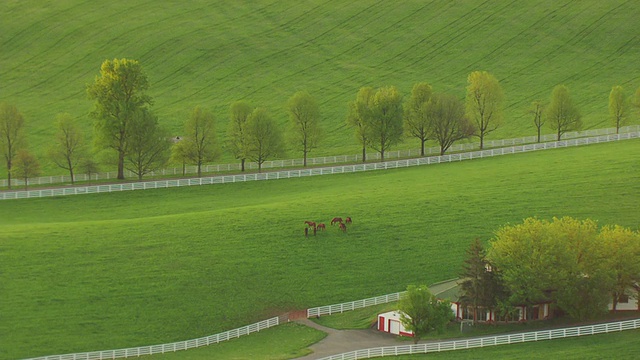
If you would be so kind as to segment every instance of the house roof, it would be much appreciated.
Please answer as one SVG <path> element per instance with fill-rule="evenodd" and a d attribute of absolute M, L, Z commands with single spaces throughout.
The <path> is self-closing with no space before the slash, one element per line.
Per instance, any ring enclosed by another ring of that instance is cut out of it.
<path fill-rule="evenodd" d="M 433 284 L 429 288 L 432 294 L 439 299 L 446 299 L 456 303 L 459 299 L 461 290 L 460 285 L 463 279 L 453 279 Z"/>

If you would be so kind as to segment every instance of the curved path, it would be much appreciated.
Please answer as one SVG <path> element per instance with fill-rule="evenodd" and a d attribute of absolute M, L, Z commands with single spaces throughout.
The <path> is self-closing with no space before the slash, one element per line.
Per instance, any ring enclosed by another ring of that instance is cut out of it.
<path fill-rule="evenodd" d="M 361 349 L 388 346 L 401 345 L 408 342 L 398 340 L 398 336 L 379 331 L 375 329 L 357 330 L 338 330 L 320 325 L 306 318 L 304 319 L 294 320 L 297 322 L 324 332 L 329 335 L 322 340 L 309 347 L 313 352 L 312 354 L 298 358 L 298 360 L 314 360 L 329 356 Z"/>

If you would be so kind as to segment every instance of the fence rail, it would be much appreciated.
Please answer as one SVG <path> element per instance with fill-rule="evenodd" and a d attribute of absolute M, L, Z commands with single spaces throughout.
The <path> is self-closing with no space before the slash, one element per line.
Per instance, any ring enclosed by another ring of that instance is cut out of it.
<path fill-rule="evenodd" d="M 375 305 L 398 301 L 404 292 L 393 293 L 376 297 L 339 304 L 330 305 L 307 309 L 307 317 L 318 317 L 324 315 L 329 315 L 357 309 Z"/>
<path fill-rule="evenodd" d="M 112 192 L 121 191 L 154 189 L 187 186 L 217 184 L 252 181 L 294 178 L 319 175 L 337 174 L 376 170 L 435 164 L 489 157 L 533 151 L 568 147 L 640 138 L 640 131 L 621 134 L 605 135 L 594 137 L 533 144 L 438 156 L 372 163 L 313 168 L 235 175 L 226 175 L 187 179 L 164 180 L 103 185 L 83 186 L 36 190 L 10 191 L 0 192 L 0 200 L 30 198 Z"/>
<path fill-rule="evenodd" d="M 492 346 L 555 339 L 591 335 L 637 329 L 640 329 L 640 319 L 629 320 L 599 324 L 559 329 L 546 330 L 514 334 L 509 334 L 477 338 L 456 340 L 412 345 L 393 346 L 373 348 L 358 350 L 322 358 L 321 360 L 349 360 L 366 359 L 378 357 L 404 355 L 420 354 L 456 350 L 469 349 Z"/>
<path fill-rule="evenodd" d="M 27 359 L 25 360 L 101 360 L 132 357 L 136 357 L 144 355 L 164 354 L 165 353 L 191 349 L 218 343 L 259 331 L 275 326 L 279 325 L 279 318 L 275 317 L 254 324 L 213 335 L 195 339 L 165 344 L 138 347 L 114 350 L 109 350 L 46 356 Z"/>
<path fill-rule="evenodd" d="M 312 158 L 307 159 L 308 166 L 323 165 L 362 161 L 362 155 L 343 155 Z M 528 144 L 537 142 L 537 136 L 526 137 L 498 140 L 487 140 L 484 144 L 484 148 L 490 148 Z M 580 138 L 616 134 L 616 128 L 606 128 L 564 133 L 561 139 L 566 140 Z M 71 178 L 67 175 L 56 175 L 29 179 L 29 185 L 43 185 L 65 183 L 71 183 Z M 303 167 L 303 159 L 269 160 L 262 165 L 263 169 L 294 167 Z M 205 173 L 216 173 L 242 170 L 239 163 L 228 164 L 206 165 L 201 169 Z M 95 181 L 116 179 L 116 172 L 108 172 L 89 175 L 85 174 L 76 174 L 74 177 L 76 181 Z M 419 149 L 391 151 L 385 153 L 385 158 L 389 160 L 421 156 Z M 147 177 L 182 175 L 184 171 L 180 168 L 168 168 L 150 173 Z M 479 149 L 479 143 L 454 144 L 448 152 L 461 152 Z M 620 127 L 620 133 L 640 132 L 640 125 Z M 548 142 L 557 140 L 556 134 L 541 135 L 541 142 Z M 425 155 L 439 155 L 440 147 L 425 148 Z M 186 166 L 184 174 L 197 174 L 197 166 Z M 244 166 L 250 170 L 258 170 L 258 163 L 248 162 Z M 12 185 L 19 186 L 24 186 L 24 181 L 20 179 L 12 179 Z M 367 158 L 374 160 L 380 160 L 380 153 L 372 153 Z M 0 187 L 7 187 L 7 179 L 0 179 Z M 137 178 L 134 173 L 128 171 L 124 174 L 129 178 Z"/>

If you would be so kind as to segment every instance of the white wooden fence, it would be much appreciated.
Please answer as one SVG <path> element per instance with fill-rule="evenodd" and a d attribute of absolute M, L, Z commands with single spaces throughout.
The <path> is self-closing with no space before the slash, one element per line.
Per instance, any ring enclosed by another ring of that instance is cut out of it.
<path fill-rule="evenodd" d="M 313 158 L 308 158 L 307 163 L 311 166 L 346 163 L 362 162 L 362 155 L 341 155 Z M 487 140 L 484 144 L 485 149 L 499 147 L 521 145 L 535 143 L 538 136 L 530 136 L 518 138 L 498 140 Z M 587 137 L 616 134 L 616 128 L 606 128 L 564 133 L 561 139 L 566 140 Z M 43 185 L 65 183 L 71 183 L 70 175 L 56 175 L 29 179 L 29 185 Z M 294 167 L 303 167 L 303 159 L 287 159 L 283 160 L 266 161 L 262 166 L 263 169 Z M 201 172 L 208 173 L 215 173 L 237 171 L 241 170 L 239 163 L 227 164 L 204 165 Z M 116 179 L 117 172 L 107 172 L 89 175 L 85 174 L 76 174 L 74 177 L 76 181 L 100 181 Z M 415 157 L 420 156 L 420 149 L 389 151 L 384 154 L 387 160 Z M 451 153 L 475 150 L 479 148 L 479 142 L 455 144 L 447 151 Z M 182 168 L 168 168 L 147 174 L 148 177 L 179 175 L 183 174 Z M 620 134 L 640 131 L 640 125 L 620 127 Z M 541 136 L 541 142 L 550 142 L 556 140 L 557 134 L 547 134 Z M 425 155 L 439 155 L 440 147 L 430 147 L 425 149 Z M 188 165 L 185 169 L 185 174 L 197 174 L 197 167 Z M 248 162 L 244 166 L 249 170 L 258 170 L 258 163 Z M 371 160 L 380 160 L 380 153 L 369 153 L 367 158 Z M 20 179 L 12 179 L 12 185 L 18 186 L 24 186 L 24 181 Z M 128 178 L 137 178 L 133 172 L 126 171 L 124 175 Z M 7 187 L 7 179 L 0 179 L 0 187 Z"/>
<path fill-rule="evenodd" d="M 398 301 L 404 292 L 404 291 L 371 298 L 349 302 L 307 309 L 307 317 L 317 317 L 325 315 L 329 315 L 362 308 L 375 305 Z"/>
<path fill-rule="evenodd" d="M 349 360 L 366 359 L 378 357 L 418 354 L 467 349 L 479 348 L 483 347 L 563 338 L 591 335 L 637 329 L 640 329 L 640 319 L 629 320 L 584 326 L 511 334 L 438 342 L 410 345 L 392 346 L 373 348 L 358 350 L 322 358 L 321 360 Z"/>
<path fill-rule="evenodd" d="M 284 179 L 320 175 L 337 174 L 425 165 L 489 157 L 533 151 L 609 142 L 621 140 L 640 138 L 640 131 L 617 134 L 542 143 L 538 143 L 447 155 L 373 163 L 314 168 L 235 175 L 226 175 L 187 179 L 166 180 L 99 185 L 23 191 L 8 191 L 0 192 L 0 200 L 57 196 L 112 192 L 121 191 L 154 189 L 185 186 L 203 185 L 265 180 Z"/>
<path fill-rule="evenodd" d="M 101 360 L 134 357 L 145 355 L 161 354 L 205 346 L 225 341 L 275 326 L 279 325 L 279 318 L 275 317 L 257 323 L 225 332 L 201 338 L 171 343 L 114 350 L 109 350 L 48 356 L 26 359 L 29 360 Z"/>

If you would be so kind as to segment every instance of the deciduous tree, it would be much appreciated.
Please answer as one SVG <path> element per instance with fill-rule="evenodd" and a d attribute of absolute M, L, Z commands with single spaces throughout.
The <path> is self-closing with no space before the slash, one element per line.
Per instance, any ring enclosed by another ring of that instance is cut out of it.
<path fill-rule="evenodd" d="M 469 74 L 466 99 L 466 108 L 468 117 L 476 123 L 476 135 L 480 140 L 480 149 L 483 149 L 485 136 L 494 131 L 502 125 L 503 119 L 503 110 L 504 96 L 502 88 L 497 79 L 491 74 L 485 71 L 475 71 Z"/>
<path fill-rule="evenodd" d="M 75 181 L 74 171 L 82 159 L 86 156 L 85 141 L 83 132 L 70 114 L 66 113 L 56 115 L 56 131 L 54 143 L 49 149 L 48 154 L 51 161 L 59 167 L 68 171 L 72 185 Z"/>
<path fill-rule="evenodd" d="M 230 107 L 230 119 L 228 131 L 228 147 L 235 158 L 241 160 L 241 171 L 245 172 L 245 162 L 248 157 L 249 148 L 247 130 L 247 122 L 250 115 L 253 110 L 251 106 L 245 101 L 236 101 Z"/>
<path fill-rule="evenodd" d="M 544 104 L 540 101 L 534 101 L 531 105 L 529 112 L 533 117 L 533 122 L 536 127 L 537 131 L 537 142 L 540 143 L 541 139 L 541 129 L 544 124 L 546 119 L 544 115 Z"/>
<path fill-rule="evenodd" d="M 220 154 L 215 131 L 215 121 L 212 113 L 197 106 L 192 112 L 189 119 L 185 122 L 185 135 L 183 139 L 187 158 L 191 163 L 196 165 L 198 176 L 202 176 L 201 168 L 203 164 L 215 160 Z"/>
<path fill-rule="evenodd" d="M 432 87 L 428 84 L 423 82 L 415 84 L 412 90 L 411 96 L 404 107 L 404 128 L 406 133 L 411 136 L 419 139 L 421 144 L 421 156 L 425 156 L 425 143 L 429 138 L 429 120 L 427 114 L 427 106 L 432 94 Z"/>
<path fill-rule="evenodd" d="M 619 133 L 619 129 L 627 124 L 628 120 L 628 101 L 625 96 L 622 86 L 614 86 L 611 91 L 609 97 L 609 111 L 611 122 L 616 128 L 616 133 Z"/>
<path fill-rule="evenodd" d="M 22 115 L 15 106 L 2 102 L 0 105 L 0 151 L 4 158 L 7 170 L 8 188 L 11 189 L 11 177 L 14 159 L 23 145 L 24 139 L 23 131 L 24 119 Z"/>
<path fill-rule="evenodd" d="M 438 300 L 429 290 L 427 286 L 423 285 L 418 287 L 414 285 L 409 285 L 405 294 L 399 300 L 398 306 L 401 313 L 401 320 L 405 328 L 413 332 L 414 338 L 414 343 L 417 343 L 423 336 L 432 331 L 442 332 L 447 323 L 451 321 L 454 317 L 449 300 Z"/>
<path fill-rule="evenodd" d="M 392 86 L 378 89 L 374 95 L 370 104 L 370 115 L 367 127 L 368 133 L 367 137 L 369 146 L 379 152 L 383 162 L 385 153 L 389 148 L 402 140 L 403 130 L 403 117 L 402 98 L 396 87 Z"/>
<path fill-rule="evenodd" d="M 549 126 L 557 132 L 557 140 L 560 141 L 563 134 L 569 131 L 579 131 L 582 127 L 581 115 L 578 109 L 570 95 L 568 88 L 564 85 L 558 85 L 553 90 L 550 103 L 546 110 L 545 115 Z"/>
<path fill-rule="evenodd" d="M 289 113 L 290 121 L 290 137 L 293 148 L 303 152 L 303 166 L 307 167 L 307 154 L 318 145 L 321 135 L 321 130 L 319 124 L 320 113 L 318 104 L 314 98 L 306 91 L 301 91 L 294 94 L 289 100 L 287 104 L 287 109 Z"/>
<path fill-rule="evenodd" d="M 171 144 L 168 132 L 160 127 L 158 123 L 157 117 L 145 109 L 140 109 L 134 116 L 130 124 L 130 130 L 129 149 L 126 156 L 126 168 L 137 175 L 140 181 L 145 175 L 154 171 L 162 167 L 166 164 L 169 157 Z"/>
<path fill-rule="evenodd" d="M 20 149 L 16 156 L 15 163 L 15 167 L 11 170 L 15 173 L 16 177 L 21 178 L 24 182 L 25 190 L 28 190 L 28 181 L 29 179 L 40 175 L 40 166 L 39 162 L 35 156 L 26 149 Z"/>
<path fill-rule="evenodd" d="M 188 151 L 188 147 L 189 143 L 185 142 L 183 138 L 180 138 L 175 140 L 171 147 L 171 156 L 170 158 L 172 162 L 180 164 L 182 168 L 182 176 L 186 175 L 186 165 L 189 161 Z"/>
<path fill-rule="evenodd" d="M 149 87 L 148 79 L 138 61 L 126 59 L 104 60 L 101 67 L 100 75 L 96 77 L 95 82 L 87 87 L 89 98 L 94 101 L 95 108 L 91 115 L 95 120 L 95 142 L 98 147 L 115 150 L 117 154 L 118 179 L 124 179 L 124 167 L 125 157 L 129 148 L 130 125 L 136 113 L 151 104 L 151 98 L 144 93 Z"/>
<path fill-rule="evenodd" d="M 249 117 L 247 127 L 248 142 L 249 147 L 248 158 L 257 163 L 260 173 L 262 168 L 262 164 L 269 159 L 283 154 L 283 142 L 282 133 L 274 120 L 270 117 L 265 109 L 259 107 L 253 111 Z"/>
<path fill-rule="evenodd" d="M 354 101 L 349 102 L 348 107 L 347 124 L 355 129 L 355 137 L 357 141 L 362 147 L 362 161 L 366 163 L 366 148 L 369 141 L 368 135 L 369 133 L 368 129 L 371 115 L 371 103 L 375 92 L 373 88 L 369 87 L 363 87 L 358 92 Z"/>
<path fill-rule="evenodd" d="M 475 127 L 465 114 L 464 106 L 460 100 L 452 95 L 436 93 L 432 95 L 426 110 L 429 123 L 430 138 L 436 140 L 440 147 L 440 154 L 442 155 L 457 141 L 471 137 L 475 131 Z"/>
<path fill-rule="evenodd" d="M 603 257 L 606 268 L 611 270 L 613 279 L 610 290 L 610 295 L 612 302 L 614 312 L 615 312 L 620 298 L 624 296 L 632 296 L 631 290 L 635 287 L 637 291 L 640 283 L 640 233 L 632 231 L 630 229 L 619 226 L 604 226 L 598 235 L 598 242 L 604 251 Z"/>

